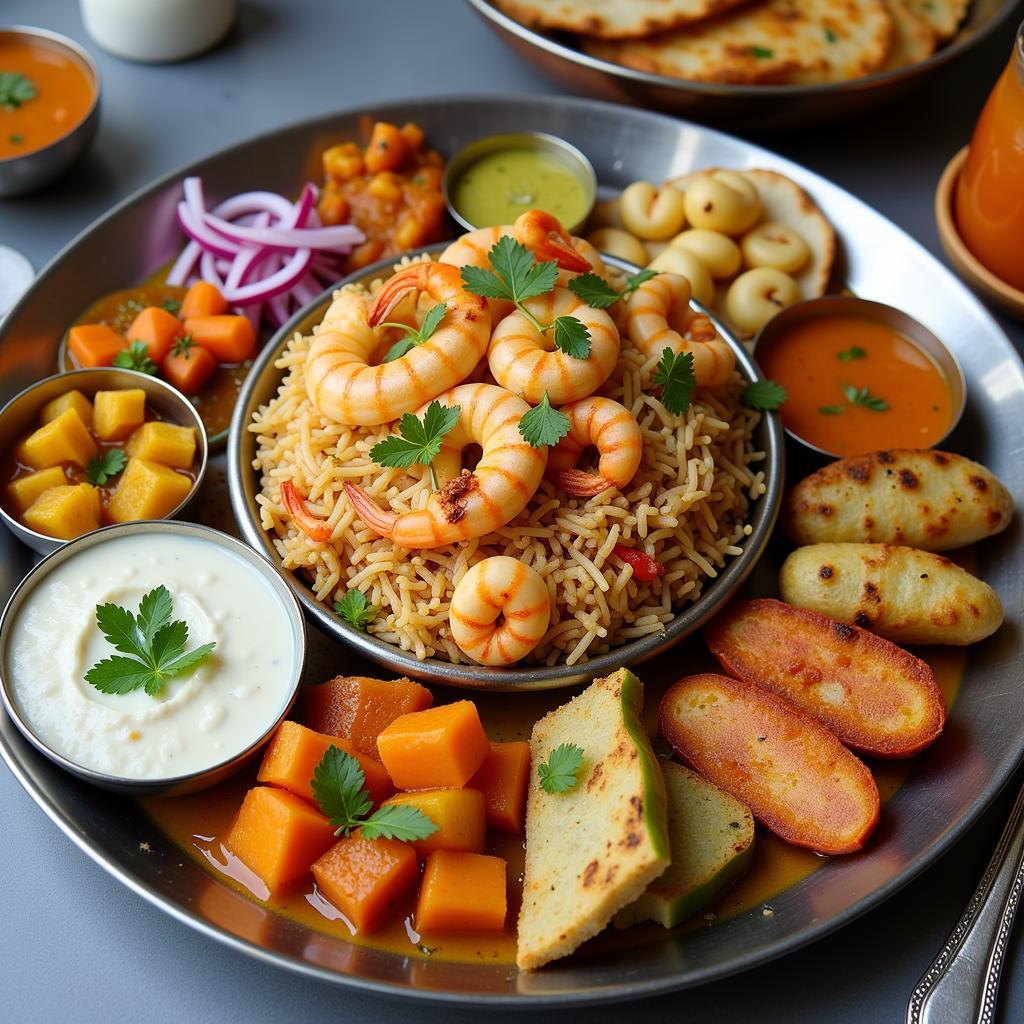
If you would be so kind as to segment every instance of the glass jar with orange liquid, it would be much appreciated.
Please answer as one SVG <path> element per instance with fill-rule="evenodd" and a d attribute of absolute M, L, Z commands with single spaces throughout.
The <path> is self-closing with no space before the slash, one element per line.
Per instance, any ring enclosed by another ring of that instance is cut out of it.
<path fill-rule="evenodd" d="M 1002 281 L 1024 292 L 1024 28 L 1023 24 L 1018 31 L 1010 60 L 997 82 L 980 116 L 956 191 L 955 218 L 961 238 L 977 259 Z"/>

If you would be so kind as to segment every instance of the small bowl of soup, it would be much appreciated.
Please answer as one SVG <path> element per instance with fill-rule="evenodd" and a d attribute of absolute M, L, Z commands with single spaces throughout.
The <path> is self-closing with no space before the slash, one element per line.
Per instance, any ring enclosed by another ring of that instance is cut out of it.
<path fill-rule="evenodd" d="M 9 197 L 36 190 L 58 178 L 86 151 L 95 136 L 99 120 L 100 80 L 96 66 L 84 50 L 67 37 L 42 29 L 17 26 L 0 29 L 0 196 Z"/>
<path fill-rule="evenodd" d="M 450 213 L 457 222 L 468 230 L 512 224 L 526 210 L 540 209 L 556 217 L 569 233 L 581 227 L 591 212 L 596 198 L 597 179 L 592 164 L 582 152 L 562 139 L 541 132 L 519 132 L 493 135 L 476 140 L 455 154 L 447 165 L 443 181 L 443 194 Z"/>
<path fill-rule="evenodd" d="M 798 303 L 780 312 L 762 328 L 754 344 L 754 357 L 763 373 L 786 389 L 788 397 L 779 410 L 789 436 L 817 453 L 838 458 L 891 448 L 929 448 L 942 442 L 958 424 L 965 406 L 966 388 L 962 370 L 951 350 L 924 325 L 895 307 L 850 296 L 829 296 Z"/>
<path fill-rule="evenodd" d="M 0 410 L 0 518 L 19 540 L 44 556 L 80 536 L 110 525 L 143 520 L 171 519 L 179 516 L 197 495 L 206 469 L 208 450 L 206 431 L 196 410 L 181 393 L 157 378 L 134 370 L 98 367 L 57 374 L 28 386 Z"/>

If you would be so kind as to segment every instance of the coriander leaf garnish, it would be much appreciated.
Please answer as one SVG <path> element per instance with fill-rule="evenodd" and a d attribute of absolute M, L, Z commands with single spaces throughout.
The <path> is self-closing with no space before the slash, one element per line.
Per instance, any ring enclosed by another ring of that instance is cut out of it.
<path fill-rule="evenodd" d="M 693 354 L 688 352 L 680 354 L 674 353 L 670 348 L 665 347 L 653 378 L 653 384 L 662 388 L 662 403 L 668 411 L 676 415 L 682 415 L 689 409 L 696 382 L 693 366 Z"/>
<path fill-rule="evenodd" d="M 86 468 L 86 476 L 89 483 L 95 486 L 102 486 L 112 477 L 122 472 L 127 462 L 127 456 L 123 449 L 114 448 L 105 450 L 99 457 L 90 460 Z"/>
<path fill-rule="evenodd" d="M 197 346 L 197 344 L 190 333 L 175 338 L 172 347 L 171 354 L 178 357 L 190 358 L 190 351 Z"/>
<path fill-rule="evenodd" d="M 860 406 L 875 412 L 883 412 L 889 409 L 888 403 L 880 397 L 871 395 L 867 386 L 859 388 L 848 384 L 843 384 L 842 389 L 845 397 L 851 405 Z"/>
<path fill-rule="evenodd" d="M 789 398 L 786 390 L 780 385 L 769 379 L 765 378 L 748 384 L 742 392 L 741 399 L 744 404 L 751 408 L 764 411 L 775 411 Z"/>
<path fill-rule="evenodd" d="M 20 107 L 23 103 L 36 98 L 38 94 L 37 89 L 33 81 L 24 75 L 16 72 L 0 72 L 0 104 L 8 113 Z"/>
<path fill-rule="evenodd" d="M 427 838 L 437 830 L 437 825 L 418 809 L 407 805 L 387 805 L 370 814 L 373 802 L 365 787 L 365 775 L 356 757 L 332 745 L 326 751 L 314 769 L 311 786 L 314 799 L 335 829 L 335 836 L 347 836 L 353 829 L 361 827 L 363 836 L 368 839 L 386 838 L 410 841 Z"/>
<path fill-rule="evenodd" d="M 841 405 L 825 406 L 820 406 L 817 411 L 822 414 L 827 415 L 838 415 L 845 412 L 845 406 L 840 404 Z"/>
<path fill-rule="evenodd" d="M 428 407 L 422 421 L 410 413 L 405 413 L 399 423 L 399 436 L 392 435 L 374 446 L 370 453 L 371 459 L 380 465 L 391 468 L 408 468 L 416 464 L 429 467 L 434 488 L 439 490 L 439 483 L 432 463 L 440 451 L 444 437 L 458 424 L 461 413 L 461 406 L 446 407 L 433 400 Z"/>
<path fill-rule="evenodd" d="M 825 38 L 828 43 L 833 44 L 838 41 L 838 35 L 829 27 L 825 27 L 824 32 Z"/>
<path fill-rule="evenodd" d="M 848 349 L 837 353 L 837 359 L 842 362 L 846 362 L 865 359 L 868 356 L 865 350 L 854 344 Z"/>
<path fill-rule="evenodd" d="M 574 788 L 578 781 L 578 774 L 584 759 L 584 751 L 576 744 L 560 744 L 551 751 L 547 761 L 539 765 L 538 772 L 541 788 L 549 794 L 566 792 Z"/>
<path fill-rule="evenodd" d="M 555 446 L 568 433 L 570 426 L 569 416 L 552 407 L 546 390 L 541 402 L 522 416 L 519 425 L 519 432 L 531 447 Z"/>
<path fill-rule="evenodd" d="M 569 281 L 568 287 L 580 299 L 593 308 L 606 309 L 619 300 L 624 300 L 643 284 L 659 273 L 655 270 L 645 269 L 627 278 L 621 290 L 617 291 L 601 277 L 595 273 L 591 272 L 578 275 Z"/>
<path fill-rule="evenodd" d="M 20 134 L 16 133 L 11 133 L 13 134 L 9 134 L 8 139 L 11 143 L 16 145 L 20 144 L 24 141 L 24 137 Z"/>
<path fill-rule="evenodd" d="M 333 609 L 341 618 L 358 630 L 365 632 L 366 626 L 374 620 L 379 613 L 379 607 L 373 604 L 369 604 L 364 593 L 358 589 L 347 591 L 341 600 L 333 602 Z"/>
<path fill-rule="evenodd" d="M 558 349 L 575 358 L 588 358 L 590 351 L 590 332 L 576 317 L 563 316 L 546 325 L 540 322 L 523 304 L 525 300 L 546 294 L 555 288 L 559 270 L 555 261 L 538 263 L 530 250 L 509 236 L 502 236 L 491 249 L 488 255 L 492 270 L 465 265 L 461 270 L 461 279 L 466 290 L 481 297 L 511 301 L 517 309 L 542 335 L 554 330 L 554 343 Z"/>
<path fill-rule="evenodd" d="M 180 311 L 182 304 L 180 300 L 168 297 L 161 302 L 161 308 L 175 315 Z"/>
<path fill-rule="evenodd" d="M 157 375 L 157 366 L 151 358 L 146 344 L 140 340 L 134 340 L 129 345 L 114 356 L 113 365 L 120 368 L 134 370 L 151 375 Z"/>
<path fill-rule="evenodd" d="M 749 50 L 752 56 L 756 59 L 769 59 L 773 57 L 774 51 L 771 49 L 760 47 L 755 45 L 750 47 Z"/>
<path fill-rule="evenodd" d="M 85 680 L 102 692 L 112 694 L 125 694 L 143 687 L 150 696 L 157 696 L 164 690 L 167 680 L 190 670 L 201 662 L 217 645 L 211 641 L 187 652 L 188 625 L 182 620 L 170 621 L 172 598 L 166 587 L 160 586 L 145 595 L 141 601 L 138 614 L 134 615 L 127 609 L 112 603 L 96 606 L 97 625 L 109 643 L 121 654 L 100 661 L 85 672 Z"/>
<path fill-rule="evenodd" d="M 432 336 L 443 319 L 447 311 L 447 304 L 442 302 L 435 305 L 426 313 L 422 324 L 418 329 L 405 324 L 396 322 L 384 322 L 378 326 L 397 328 L 406 332 L 406 336 L 391 346 L 384 357 L 383 362 L 388 362 L 403 356 L 414 347 L 422 344 Z"/>

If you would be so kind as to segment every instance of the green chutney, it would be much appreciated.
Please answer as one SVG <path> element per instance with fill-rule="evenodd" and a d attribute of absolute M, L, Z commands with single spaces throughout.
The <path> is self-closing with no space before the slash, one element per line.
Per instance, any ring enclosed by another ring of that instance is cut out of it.
<path fill-rule="evenodd" d="M 476 227 L 487 227 L 513 223 L 518 216 L 529 209 L 541 209 L 555 216 L 568 228 L 578 225 L 589 211 L 584 188 L 576 175 L 559 158 L 529 147 L 498 151 L 484 156 L 470 165 L 458 178 L 452 191 L 451 199 L 454 206 L 465 219 Z"/>

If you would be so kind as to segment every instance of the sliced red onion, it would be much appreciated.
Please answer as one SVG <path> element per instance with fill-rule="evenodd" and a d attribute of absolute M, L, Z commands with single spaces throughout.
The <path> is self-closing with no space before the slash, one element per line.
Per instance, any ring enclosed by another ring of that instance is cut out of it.
<path fill-rule="evenodd" d="M 211 230 L 205 218 L 197 218 L 187 203 L 179 202 L 177 209 L 177 215 L 179 224 L 186 235 L 191 239 L 201 245 L 204 250 L 228 258 L 232 258 L 238 254 L 241 249 L 241 244 L 226 239 Z"/>
<path fill-rule="evenodd" d="M 241 227 L 208 214 L 204 220 L 204 225 L 221 237 L 237 245 L 260 245 L 281 249 L 292 249 L 301 247 L 333 250 L 348 249 L 364 240 L 365 235 L 352 225 L 341 225 L 324 228 L 307 229 L 301 228 L 291 229 L 274 226 L 265 228 Z"/>
<path fill-rule="evenodd" d="M 198 243 L 190 240 L 173 265 L 166 278 L 167 284 L 174 286 L 184 286 L 188 280 L 200 258 L 202 251 Z"/>
<path fill-rule="evenodd" d="M 281 327 L 291 316 L 289 297 L 287 294 L 281 294 L 268 300 L 267 305 L 268 312 L 277 327 Z"/>

